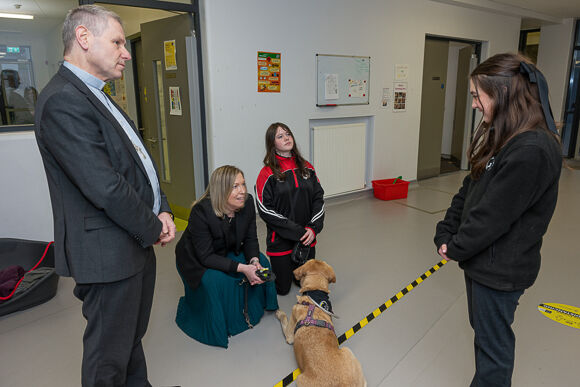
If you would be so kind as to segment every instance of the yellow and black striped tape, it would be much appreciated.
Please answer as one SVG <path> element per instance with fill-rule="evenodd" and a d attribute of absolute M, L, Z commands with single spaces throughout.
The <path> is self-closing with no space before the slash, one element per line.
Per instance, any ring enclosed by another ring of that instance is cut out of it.
<path fill-rule="evenodd" d="M 343 334 L 337 338 L 339 346 L 369 323 L 385 311 L 391 306 L 412 290 L 448 262 L 444 259 L 443 259 L 403 289 L 364 318 Z M 274 387 L 285 387 L 291 384 L 301 372 L 299 368 L 298 368 L 274 385 Z"/>

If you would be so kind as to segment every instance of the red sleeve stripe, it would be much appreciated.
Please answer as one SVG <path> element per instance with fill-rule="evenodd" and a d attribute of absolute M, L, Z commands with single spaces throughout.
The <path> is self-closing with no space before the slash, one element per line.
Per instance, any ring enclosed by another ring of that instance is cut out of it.
<path fill-rule="evenodd" d="M 267 167 L 263 167 L 258 176 L 255 188 L 256 192 L 256 196 L 258 197 L 259 201 L 262 201 L 262 198 L 263 190 L 268 180 L 273 174 L 271 168 Z"/>
<path fill-rule="evenodd" d="M 267 251 L 266 254 L 269 256 L 282 256 L 287 255 L 292 253 L 292 250 L 287 250 L 289 251 L 277 252 L 271 252 Z"/>

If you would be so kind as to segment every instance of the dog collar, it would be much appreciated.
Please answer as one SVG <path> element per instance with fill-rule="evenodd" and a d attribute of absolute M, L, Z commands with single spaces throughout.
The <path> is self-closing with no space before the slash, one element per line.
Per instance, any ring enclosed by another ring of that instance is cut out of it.
<path fill-rule="evenodd" d="M 314 310 L 316 306 L 313 304 L 306 302 L 302 302 L 302 305 L 308 305 L 308 310 L 307 315 L 305 319 L 301 320 L 296 324 L 294 333 L 296 333 L 298 329 L 304 326 L 314 326 L 326 328 L 330 330 L 336 335 L 333 325 L 331 323 L 321 320 L 316 319 L 312 318 Z"/>
<path fill-rule="evenodd" d="M 328 293 L 320 290 L 312 290 L 310 291 L 304 291 L 303 295 L 308 297 L 312 303 L 313 303 L 323 311 L 328 314 L 336 318 L 340 318 L 334 314 L 331 303 L 329 299 Z"/>

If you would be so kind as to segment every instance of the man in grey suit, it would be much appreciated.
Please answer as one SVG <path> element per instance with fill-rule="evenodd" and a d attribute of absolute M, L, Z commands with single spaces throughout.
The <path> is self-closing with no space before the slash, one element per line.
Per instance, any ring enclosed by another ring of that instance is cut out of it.
<path fill-rule="evenodd" d="M 89 5 L 72 9 L 67 15 L 63 26 L 64 62 L 57 73 L 39 95 L 36 113 L 36 135 L 48 180 L 54 219 L 56 269 L 60 275 L 73 277 L 76 283 L 74 294 L 83 302 L 82 311 L 87 323 L 83 339 L 82 386 L 148 386 L 146 363 L 141 341 L 147 329 L 154 291 L 156 262 L 152 245 L 158 243 L 163 246 L 175 238 L 175 227 L 168 202 L 160 187 L 155 167 L 131 120 L 102 90 L 106 81 L 120 78 L 126 61 L 132 59 L 125 47 L 124 31 L 119 16 L 99 6 Z"/>

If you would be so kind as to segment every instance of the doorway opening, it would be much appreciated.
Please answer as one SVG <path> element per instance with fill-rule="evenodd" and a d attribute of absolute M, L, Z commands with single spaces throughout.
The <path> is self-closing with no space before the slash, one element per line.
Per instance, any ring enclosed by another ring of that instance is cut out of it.
<path fill-rule="evenodd" d="M 417 175 L 418 180 L 436 176 L 440 174 L 469 169 L 466 152 L 470 142 L 475 122 L 475 115 L 471 106 L 469 90 L 469 75 L 478 63 L 481 56 L 482 43 L 455 38 L 428 36 L 425 40 L 425 46 L 421 105 L 421 111 Z"/>
<path fill-rule="evenodd" d="M 565 107 L 564 118 L 564 123 L 561 134 L 562 146 L 562 153 L 564 157 L 580 160 L 580 143 L 579 139 L 580 133 L 580 21 L 576 20 L 576 25 L 573 51 L 571 57 L 571 61 L 569 74 L 569 83 Z"/>
<path fill-rule="evenodd" d="M 123 20 L 128 48 L 131 52 L 132 62 L 125 70 L 123 78 L 110 82 L 109 89 L 111 96 L 136 124 L 147 148 L 158 168 L 161 188 L 168 197 L 174 215 L 180 219 L 187 220 L 192 202 L 203 193 L 207 179 L 207 155 L 201 61 L 199 48 L 198 15 L 194 5 L 168 2 L 109 0 L 94 1 L 80 0 L 80 4 L 98 4 L 117 13 Z"/>

